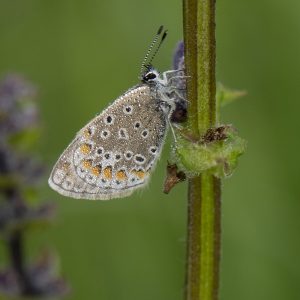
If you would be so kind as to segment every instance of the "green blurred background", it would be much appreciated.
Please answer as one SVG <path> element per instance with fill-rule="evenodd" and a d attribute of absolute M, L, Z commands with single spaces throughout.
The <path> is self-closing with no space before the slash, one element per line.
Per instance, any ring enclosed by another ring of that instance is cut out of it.
<path fill-rule="evenodd" d="M 222 122 L 232 123 L 239 129 L 240 135 L 248 140 L 248 149 L 234 175 L 223 183 L 223 239 L 221 285 L 221 300 L 299 299 L 300 291 L 299 191 L 298 112 L 300 108 L 299 96 L 300 42 L 299 1 L 260 0 L 248 1 L 217 1 L 217 79 L 228 86 L 248 90 L 247 96 L 223 110 Z M 182 39 L 182 10 L 180 1 L 98 1 L 94 0 L 80 1 L 0 0 L 0 74 L 2 78 L 7 72 L 21 73 L 39 88 L 39 101 L 43 122 L 43 133 L 39 147 L 40 156 L 46 161 L 50 169 L 62 151 L 81 127 L 126 89 L 137 83 L 140 64 L 150 41 L 159 25 L 164 24 L 169 30 L 169 36 L 155 61 L 156 67 L 163 71 L 170 68 L 173 51 L 178 40 Z M 72 293 L 66 298 L 72 300 L 90 299 L 119 300 L 151 300 L 182 299 L 184 283 L 186 225 L 186 184 L 179 185 L 167 196 L 161 192 L 170 145 L 170 137 L 149 187 L 131 197 L 107 202 L 92 202 L 61 197 L 47 187 L 46 178 L 41 198 L 52 199 L 58 206 L 58 215 L 53 226 L 44 230 L 37 230 L 28 234 L 28 253 L 32 257 L 43 247 L 49 247 L 59 253 L 62 273 L 72 285 Z"/>

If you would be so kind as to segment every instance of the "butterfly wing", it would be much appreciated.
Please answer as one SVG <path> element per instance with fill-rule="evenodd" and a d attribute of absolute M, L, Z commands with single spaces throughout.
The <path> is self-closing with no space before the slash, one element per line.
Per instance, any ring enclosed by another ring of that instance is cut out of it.
<path fill-rule="evenodd" d="M 128 91 L 99 115 L 89 122 L 77 135 L 60 157 L 53 169 L 49 179 L 49 185 L 56 191 L 63 195 L 75 198 L 107 200 L 108 199 L 128 196 L 136 189 L 145 185 L 160 155 L 167 129 L 167 118 L 159 106 L 148 85 L 143 84 Z"/>

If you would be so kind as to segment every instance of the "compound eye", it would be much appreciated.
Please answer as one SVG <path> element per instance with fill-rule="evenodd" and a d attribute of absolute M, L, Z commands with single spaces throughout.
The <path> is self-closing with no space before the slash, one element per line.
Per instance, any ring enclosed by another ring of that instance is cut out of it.
<path fill-rule="evenodd" d="M 152 80 L 156 78 L 157 76 L 155 73 L 151 72 L 147 73 L 145 76 L 145 78 L 148 82 L 148 80 Z"/>

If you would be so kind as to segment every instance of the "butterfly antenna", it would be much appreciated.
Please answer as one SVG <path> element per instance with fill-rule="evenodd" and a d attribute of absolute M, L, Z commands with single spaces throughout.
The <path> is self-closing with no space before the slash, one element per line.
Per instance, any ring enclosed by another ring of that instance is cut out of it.
<path fill-rule="evenodd" d="M 153 60 L 160 48 L 167 35 L 167 31 L 166 29 L 163 33 L 163 34 L 159 43 L 153 54 L 150 59 L 147 65 L 151 65 L 151 64 Z"/>
<path fill-rule="evenodd" d="M 148 67 L 158 51 L 163 40 L 165 39 L 167 31 L 163 31 L 163 25 L 161 25 L 158 30 L 153 40 L 150 45 L 142 63 L 141 68 L 141 76 L 143 73 L 144 69 L 146 69 Z M 154 53 L 148 63 L 147 62 L 150 54 L 158 40 L 161 35 L 162 33 L 162 38 L 161 39 L 159 44 Z"/>

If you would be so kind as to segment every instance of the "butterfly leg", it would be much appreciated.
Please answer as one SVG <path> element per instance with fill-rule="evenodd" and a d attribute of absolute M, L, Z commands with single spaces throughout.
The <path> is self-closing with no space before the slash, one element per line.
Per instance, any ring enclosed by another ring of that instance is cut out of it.
<path fill-rule="evenodd" d="M 184 78 L 184 75 L 176 76 L 172 75 L 180 72 L 184 72 L 184 70 L 183 69 L 179 69 L 177 70 L 170 70 L 162 73 L 162 76 L 161 83 L 166 86 L 170 84 L 169 83 L 172 78 L 179 77 L 183 76 Z"/>
<path fill-rule="evenodd" d="M 169 116 L 167 120 L 171 130 L 175 143 L 177 143 L 177 140 L 173 126 L 173 125 L 170 121 L 170 120 Z"/>

